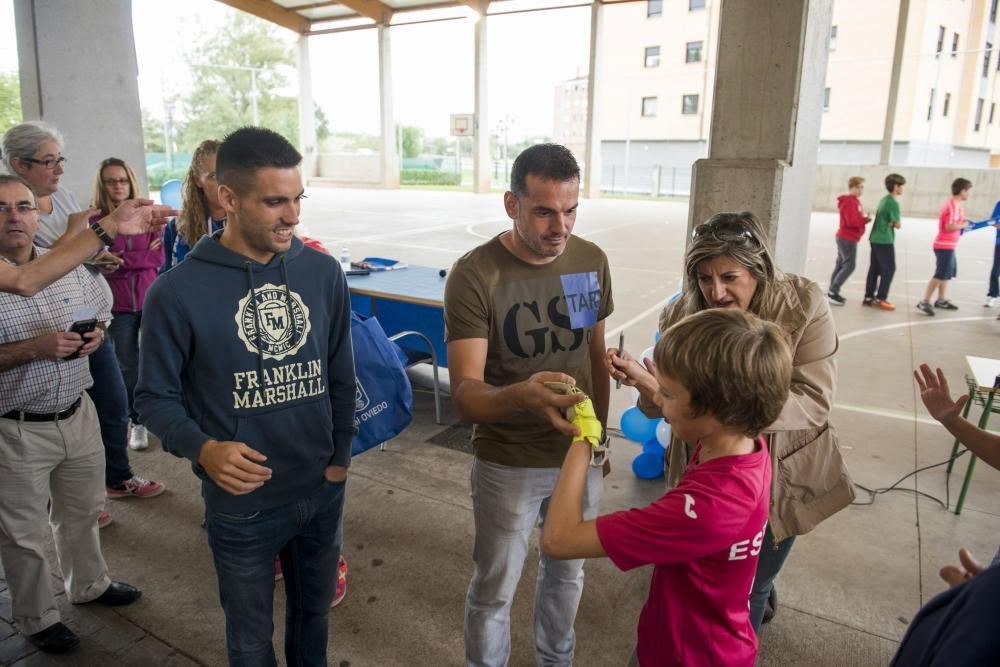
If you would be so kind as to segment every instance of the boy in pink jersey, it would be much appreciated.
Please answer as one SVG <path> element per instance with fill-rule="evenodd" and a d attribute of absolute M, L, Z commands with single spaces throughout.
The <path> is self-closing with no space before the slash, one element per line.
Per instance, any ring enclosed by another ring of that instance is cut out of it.
<path fill-rule="evenodd" d="M 968 200 L 972 184 L 968 179 L 958 178 L 953 181 L 951 188 L 953 195 L 942 207 L 939 217 L 939 230 L 933 244 L 936 261 L 936 268 L 933 277 L 929 282 L 923 299 L 916 305 L 917 309 L 930 316 L 935 316 L 934 308 L 956 311 L 958 307 L 945 298 L 948 282 L 957 275 L 956 248 L 961 235 L 961 230 L 968 226 L 961 202 Z M 931 306 L 930 299 L 936 289 L 939 297 Z"/>
<path fill-rule="evenodd" d="M 757 639 L 749 619 L 749 598 L 768 515 L 772 463 L 760 431 L 776 420 L 788 396 L 791 373 L 791 355 L 780 328 L 743 311 L 711 309 L 691 315 L 668 329 L 654 348 L 655 370 L 659 388 L 655 401 L 679 438 L 699 444 L 687 469 L 677 486 L 651 505 L 601 516 L 595 521 L 583 521 L 581 509 L 587 468 L 594 463 L 593 442 L 575 441 L 568 452 L 547 512 L 541 547 L 552 558 L 609 557 L 623 571 L 651 563 L 654 567 L 649 596 L 639 618 L 637 648 L 632 663 L 643 667 L 720 665 L 752 667 L 757 653 Z"/>

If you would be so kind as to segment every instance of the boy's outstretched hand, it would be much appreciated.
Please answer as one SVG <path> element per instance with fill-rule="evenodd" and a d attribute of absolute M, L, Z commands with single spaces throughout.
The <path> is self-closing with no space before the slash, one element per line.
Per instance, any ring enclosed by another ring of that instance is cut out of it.
<path fill-rule="evenodd" d="M 947 380 L 942 370 L 938 367 L 934 373 L 927 364 L 921 364 L 918 370 L 913 372 L 921 393 L 921 399 L 932 417 L 941 422 L 959 417 L 962 409 L 969 398 L 968 395 L 962 395 L 955 402 L 951 399 Z"/>
<path fill-rule="evenodd" d="M 983 565 L 977 561 L 967 549 L 962 548 L 959 552 L 960 565 L 947 565 L 941 568 L 939 575 L 952 587 L 961 584 L 977 575 L 985 569 Z"/>

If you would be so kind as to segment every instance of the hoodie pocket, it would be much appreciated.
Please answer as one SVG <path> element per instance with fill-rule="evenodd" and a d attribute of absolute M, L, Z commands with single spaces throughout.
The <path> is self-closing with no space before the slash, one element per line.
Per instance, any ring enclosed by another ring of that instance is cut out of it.
<path fill-rule="evenodd" d="M 274 411 L 238 417 L 233 440 L 244 443 L 268 458 L 262 464 L 272 469 L 274 474 L 316 465 L 318 461 L 324 464 L 333 456 L 333 433 L 331 406 L 327 397 L 323 396 L 317 400 Z"/>

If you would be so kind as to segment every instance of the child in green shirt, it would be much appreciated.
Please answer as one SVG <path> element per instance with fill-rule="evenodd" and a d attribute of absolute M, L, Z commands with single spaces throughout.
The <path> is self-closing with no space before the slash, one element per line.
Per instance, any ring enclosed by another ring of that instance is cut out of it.
<path fill-rule="evenodd" d="M 870 265 L 867 277 L 863 306 L 879 307 L 884 310 L 895 310 L 895 306 L 887 300 L 888 293 L 895 270 L 895 260 L 894 245 L 895 231 L 901 227 L 901 211 L 897 199 L 902 193 L 906 182 L 904 176 L 891 172 L 885 179 L 885 184 L 888 194 L 882 198 L 878 205 L 874 222 L 870 235 L 871 253 Z"/>

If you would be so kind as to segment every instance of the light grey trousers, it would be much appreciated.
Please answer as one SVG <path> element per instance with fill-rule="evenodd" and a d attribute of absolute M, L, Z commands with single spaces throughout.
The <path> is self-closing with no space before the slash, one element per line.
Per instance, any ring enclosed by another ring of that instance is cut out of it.
<path fill-rule="evenodd" d="M 471 485 L 475 522 L 474 573 L 466 596 L 465 617 L 466 663 L 471 667 L 501 667 L 507 664 L 510 653 L 510 608 L 529 548 L 529 540 L 535 525 L 542 526 L 550 497 L 559 474 L 559 468 L 517 468 L 477 460 L 472 466 Z M 552 559 L 540 554 L 534 606 L 534 633 L 536 660 L 540 666 L 571 665 L 575 648 L 574 622 L 584 583 L 583 559 L 564 561 Z M 584 519 L 595 519 L 603 484 L 600 468 L 591 468 L 588 473 L 583 510 Z"/>
<path fill-rule="evenodd" d="M 110 585 L 106 564 L 101 553 L 97 519 L 105 499 L 104 476 L 104 452 L 95 407 L 84 392 L 81 406 L 72 417 L 61 421 L 31 422 L 0 418 L 0 554 L 11 595 L 13 620 L 25 635 L 34 634 L 60 621 L 60 616 L 52 589 L 50 567 L 44 551 L 44 544 L 51 527 L 68 597 L 74 603 L 87 602 L 100 596 Z M 51 497 L 51 511 L 45 514 Z"/>

